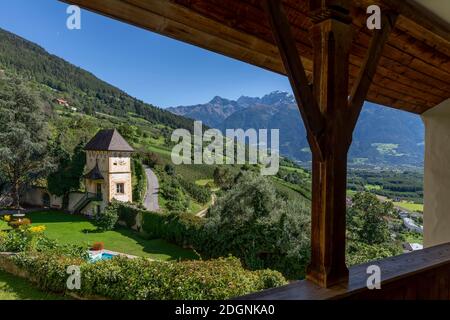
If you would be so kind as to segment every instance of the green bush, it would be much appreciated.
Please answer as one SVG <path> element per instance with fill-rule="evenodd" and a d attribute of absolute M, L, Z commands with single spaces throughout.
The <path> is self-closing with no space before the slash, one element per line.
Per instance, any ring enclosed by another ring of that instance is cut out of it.
<path fill-rule="evenodd" d="M 61 255 L 55 252 L 43 252 L 34 254 L 26 253 L 21 253 L 12 257 L 14 263 L 20 268 L 28 272 L 39 288 L 46 291 L 62 293 L 66 290 L 66 282 L 68 277 L 67 270 L 68 267 L 74 265 L 80 265 L 86 262 L 82 259 Z"/>
<path fill-rule="evenodd" d="M 141 203 L 144 199 L 146 191 L 147 185 L 147 180 L 144 167 L 143 166 L 139 159 L 133 159 L 132 165 L 133 177 L 133 187 L 132 192 L 133 198 L 133 202 L 137 203 Z"/>
<path fill-rule="evenodd" d="M 390 243 L 378 244 L 372 245 L 361 242 L 353 241 L 348 241 L 346 257 L 346 261 L 348 266 L 360 264 L 368 262 L 382 259 L 401 254 L 402 253 L 401 246 L 396 245 L 396 243 L 388 244 Z"/>
<path fill-rule="evenodd" d="M 75 292 L 82 296 L 101 296 L 113 299 L 142 300 L 209 299 L 225 299 L 243 295 L 275 286 L 283 285 L 287 282 L 279 272 L 267 270 L 253 272 L 244 269 L 238 259 L 230 257 L 207 261 L 194 261 L 172 262 L 151 261 L 146 259 L 130 259 L 119 257 L 94 263 L 88 263 L 80 259 L 50 254 L 41 253 L 32 256 L 21 254 L 12 258 L 16 265 L 29 273 L 35 280 L 40 288 L 50 291 L 62 293 L 66 291 L 67 267 L 71 265 L 79 265 L 81 270 L 81 290 Z"/>
<path fill-rule="evenodd" d="M 59 244 L 55 239 L 50 239 L 40 232 L 38 233 L 32 232 L 28 229 L 22 229 L 20 230 L 12 230 L 8 232 L 0 232 L 0 252 L 12 252 L 16 253 L 31 252 L 50 252 L 57 254 L 84 259 L 88 258 L 87 248 L 71 244 Z"/>
<path fill-rule="evenodd" d="M 200 186 L 192 182 L 186 180 L 182 178 L 178 178 L 178 180 L 185 191 L 195 200 L 201 204 L 205 204 L 209 202 L 211 199 L 211 192 L 208 188 Z"/>
<path fill-rule="evenodd" d="M 119 202 L 115 200 L 113 200 L 113 204 L 117 207 L 118 217 L 119 215 L 119 220 L 125 222 L 128 228 L 130 228 L 134 227 L 137 223 L 138 216 L 141 211 L 144 211 L 135 206 L 135 205 L 128 203 Z"/>
<path fill-rule="evenodd" d="M 119 218 L 118 209 L 118 202 L 113 202 L 107 207 L 105 209 L 102 213 L 98 213 L 95 217 L 94 222 L 98 229 L 102 231 L 113 230 Z"/>
<path fill-rule="evenodd" d="M 185 212 L 189 205 L 189 201 L 186 197 L 179 182 L 175 177 L 165 174 L 164 173 L 162 182 L 160 185 L 160 193 L 162 197 L 166 200 L 165 205 L 167 209 L 171 212 Z"/>
<path fill-rule="evenodd" d="M 143 213 L 143 229 L 150 238 L 155 239 L 161 238 L 173 243 L 183 246 L 189 245 L 194 247 L 194 249 L 201 250 L 205 241 L 208 241 L 203 231 L 204 219 L 192 215 L 192 214 L 185 213 L 175 214 L 177 213 L 166 214 L 144 211 Z"/>
<path fill-rule="evenodd" d="M 25 251 L 29 246 L 32 239 L 30 235 L 23 230 L 12 230 L 8 232 L 0 232 L 0 252 L 18 252 Z"/>

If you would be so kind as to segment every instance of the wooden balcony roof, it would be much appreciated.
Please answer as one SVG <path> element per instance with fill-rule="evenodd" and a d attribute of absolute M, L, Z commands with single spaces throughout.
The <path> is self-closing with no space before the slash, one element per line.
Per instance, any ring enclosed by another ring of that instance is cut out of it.
<path fill-rule="evenodd" d="M 442 102 L 450 97 L 450 24 L 445 19 L 445 13 L 441 17 L 417 3 L 410 0 L 353 0 L 351 11 L 355 33 L 350 55 L 350 88 L 357 77 L 367 52 L 372 34 L 366 27 L 366 8 L 372 4 L 378 4 L 384 10 L 391 10 L 400 14 L 395 27 L 390 34 L 367 97 L 368 101 L 420 114 Z M 82 7 L 158 33 L 285 75 L 285 70 L 281 59 L 267 18 L 259 0 L 66 0 Z M 284 0 L 283 2 L 297 47 L 307 73 L 311 73 L 313 65 L 312 60 L 313 56 L 310 30 L 312 22 L 309 12 L 309 0 Z"/>

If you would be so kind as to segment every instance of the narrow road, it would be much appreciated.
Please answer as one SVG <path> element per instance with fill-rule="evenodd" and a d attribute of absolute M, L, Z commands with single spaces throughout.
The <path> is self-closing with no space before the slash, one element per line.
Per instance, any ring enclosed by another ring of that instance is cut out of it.
<path fill-rule="evenodd" d="M 147 210 L 152 211 L 159 211 L 160 207 L 159 206 L 158 198 L 159 188 L 158 178 L 157 177 L 151 169 L 145 166 L 145 170 L 147 178 L 147 192 L 144 201 L 144 206 Z"/>

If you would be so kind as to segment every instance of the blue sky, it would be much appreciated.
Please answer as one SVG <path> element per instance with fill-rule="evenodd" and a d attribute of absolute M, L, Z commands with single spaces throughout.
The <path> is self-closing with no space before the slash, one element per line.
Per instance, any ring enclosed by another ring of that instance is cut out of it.
<path fill-rule="evenodd" d="M 99 78 L 122 89 L 131 95 L 150 103 L 163 107 L 204 103 L 218 95 L 227 98 L 235 99 L 242 95 L 261 96 L 275 90 L 291 91 L 287 78 L 241 62 L 180 42 L 86 11 L 82 10 L 82 30 L 70 30 L 66 29 L 67 5 L 56 0 L 18 0 L 10 1 L 0 0 L 0 27 L 38 44 L 51 53 L 95 74 Z"/>

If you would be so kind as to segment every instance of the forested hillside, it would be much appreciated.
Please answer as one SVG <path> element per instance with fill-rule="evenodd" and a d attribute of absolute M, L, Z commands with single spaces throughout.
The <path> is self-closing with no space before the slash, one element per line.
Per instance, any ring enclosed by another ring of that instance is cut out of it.
<path fill-rule="evenodd" d="M 164 124 L 173 128 L 184 128 L 191 129 L 192 121 L 143 102 L 130 96 L 124 92 L 97 78 L 92 74 L 73 65 L 56 56 L 49 54 L 41 47 L 7 31 L 0 29 L 0 68 L 18 75 L 22 78 L 33 81 L 40 85 L 48 87 L 49 91 L 41 90 L 47 99 L 62 98 L 68 101 L 71 106 L 88 114 L 93 114 L 94 111 L 119 116 L 127 116 L 130 112 L 143 117 L 152 123 Z"/>

